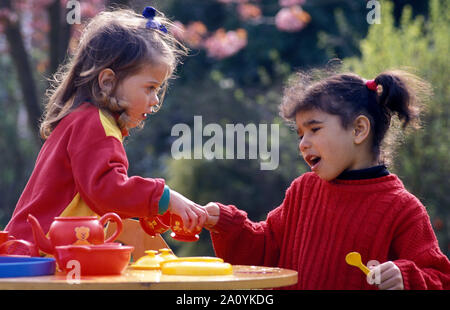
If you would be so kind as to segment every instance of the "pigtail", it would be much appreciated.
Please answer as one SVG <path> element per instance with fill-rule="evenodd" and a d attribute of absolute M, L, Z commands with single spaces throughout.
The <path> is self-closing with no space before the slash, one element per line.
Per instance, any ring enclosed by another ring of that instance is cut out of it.
<path fill-rule="evenodd" d="M 130 119 L 126 111 L 127 106 L 127 102 L 118 99 L 110 94 L 109 94 L 102 90 L 100 90 L 96 96 L 97 92 L 92 91 L 93 97 L 96 103 L 98 104 L 99 108 L 101 108 L 116 114 L 119 116 L 116 120 L 118 125 L 121 130 L 128 130 L 127 125 L 130 121 Z M 99 85 L 93 85 L 98 86 Z"/>
<path fill-rule="evenodd" d="M 431 95 L 431 88 L 428 83 L 416 76 L 405 71 L 397 70 L 384 72 L 377 76 L 374 80 L 377 86 L 377 102 L 382 108 L 389 121 L 393 113 L 397 115 L 402 124 L 404 130 L 408 125 L 414 128 L 420 128 L 420 115 L 426 102 Z"/>

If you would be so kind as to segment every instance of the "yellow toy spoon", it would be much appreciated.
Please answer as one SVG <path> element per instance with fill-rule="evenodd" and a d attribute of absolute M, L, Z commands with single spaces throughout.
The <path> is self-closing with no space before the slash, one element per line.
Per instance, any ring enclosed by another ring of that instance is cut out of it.
<path fill-rule="evenodd" d="M 362 263 L 360 253 L 356 252 L 351 252 L 347 254 L 345 259 L 347 264 L 357 267 L 367 275 L 370 271 L 370 269 Z"/>

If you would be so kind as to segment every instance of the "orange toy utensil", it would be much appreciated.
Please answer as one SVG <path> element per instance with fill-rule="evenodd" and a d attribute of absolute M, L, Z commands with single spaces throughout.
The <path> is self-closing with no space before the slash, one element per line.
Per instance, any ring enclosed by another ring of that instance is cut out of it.
<path fill-rule="evenodd" d="M 369 274 L 370 270 L 369 268 L 362 263 L 360 253 L 356 252 L 351 252 L 347 254 L 345 259 L 347 263 L 348 264 L 357 267 L 367 275 Z"/>

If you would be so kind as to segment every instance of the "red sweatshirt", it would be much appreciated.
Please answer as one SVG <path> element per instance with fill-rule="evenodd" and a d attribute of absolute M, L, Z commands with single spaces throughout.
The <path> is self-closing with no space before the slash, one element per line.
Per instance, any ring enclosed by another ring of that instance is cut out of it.
<path fill-rule="evenodd" d="M 283 203 L 269 213 L 266 220 L 256 223 L 249 220 L 246 213 L 233 206 L 220 204 L 220 218 L 211 235 L 216 255 L 233 264 L 262 265 L 286 268 L 298 271 L 298 283 L 286 289 L 376 289 L 375 285 L 368 284 L 364 273 L 354 266 L 347 265 L 345 258 L 347 253 L 355 251 L 360 253 L 364 264 L 371 260 L 376 260 L 381 263 L 391 260 L 401 269 L 405 289 L 450 289 L 450 261 L 440 250 L 427 213 L 420 201 L 406 190 L 398 177 L 392 174 L 383 177 L 361 180 L 336 180 L 329 182 L 323 180 L 313 173 L 307 173 L 294 180 L 288 189 Z"/>
<path fill-rule="evenodd" d="M 44 144 L 39 154 L 32 174 L 17 204 L 11 219 L 5 229 L 17 238 L 33 241 L 31 226 L 26 222 L 29 212 L 38 219 L 44 231 L 47 232 L 54 218 L 58 216 L 80 216 L 101 215 L 108 212 L 115 212 L 124 218 L 129 217 L 147 217 L 158 213 L 158 204 L 164 189 L 164 179 L 143 178 L 138 176 L 129 177 L 127 173 L 128 161 L 122 142 L 123 136 L 113 116 L 89 103 L 84 103 L 61 120 Z"/>

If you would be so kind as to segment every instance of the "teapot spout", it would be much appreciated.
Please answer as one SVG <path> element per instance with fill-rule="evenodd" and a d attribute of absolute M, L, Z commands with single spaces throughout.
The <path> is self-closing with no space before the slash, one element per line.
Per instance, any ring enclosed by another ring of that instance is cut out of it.
<path fill-rule="evenodd" d="M 38 221 L 33 215 L 29 214 L 28 217 L 28 221 L 30 224 L 32 228 L 33 235 L 35 242 L 36 246 L 45 253 L 54 255 L 54 248 L 52 243 L 50 239 L 46 237 Z"/>

